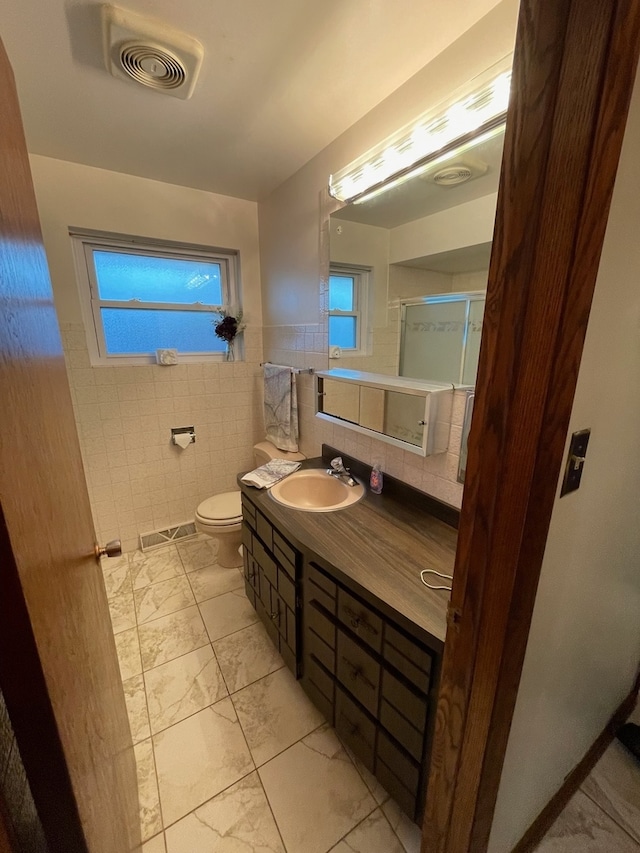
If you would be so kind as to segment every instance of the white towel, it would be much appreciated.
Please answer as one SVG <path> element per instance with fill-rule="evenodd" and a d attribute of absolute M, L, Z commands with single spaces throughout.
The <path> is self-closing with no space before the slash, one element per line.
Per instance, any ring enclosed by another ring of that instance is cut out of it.
<path fill-rule="evenodd" d="M 266 438 L 281 450 L 294 452 L 298 450 L 298 415 L 295 373 L 288 367 L 283 367 L 276 365 L 264 364 L 264 407 L 266 434 Z"/>
<path fill-rule="evenodd" d="M 241 482 L 260 488 L 269 488 L 281 480 L 301 467 L 301 463 L 282 459 L 275 459 L 241 477 Z"/>

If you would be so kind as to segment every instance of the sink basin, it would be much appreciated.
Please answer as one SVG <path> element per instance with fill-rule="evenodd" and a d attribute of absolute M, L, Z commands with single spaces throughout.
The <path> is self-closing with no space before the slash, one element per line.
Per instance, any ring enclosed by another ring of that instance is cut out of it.
<path fill-rule="evenodd" d="M 365 487 L 358 482 L 354 487 L 349 485 L 319 469 L 309 469 L 298 471 L 290 475 L 269 489 L 270 496 L 277 502 L 287 507 L 310 512 L 327 512 L 339 510 L 357 503 L 365 495 Z"/>

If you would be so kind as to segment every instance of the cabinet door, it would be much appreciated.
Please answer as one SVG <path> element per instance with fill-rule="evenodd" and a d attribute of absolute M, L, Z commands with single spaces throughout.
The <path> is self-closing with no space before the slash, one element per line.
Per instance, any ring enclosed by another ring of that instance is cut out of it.
<path fill-rule="evenodd" d="M 260 569 L 260 579 L 259 596 L 256 597 L 256 610 L 261 620 L 264 624 L 268 634 L 276 647 L 279 648 L 279 635 L 277 623 L 279 617 L 279 613 L 277 609 L 277 594 L 267 579 L 261 567 Z"/>

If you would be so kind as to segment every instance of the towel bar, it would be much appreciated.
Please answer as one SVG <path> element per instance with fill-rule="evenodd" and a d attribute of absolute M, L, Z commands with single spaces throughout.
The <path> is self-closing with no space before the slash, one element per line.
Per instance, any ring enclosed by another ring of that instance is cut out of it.
<path fill-rule="evenodd" d="M 277 365 L 270 362 L 259 363 L 261 367 L 267 365 L 278 367 L 287 368 L 293 373 L 300 374 L 314 374 L 314 368 L 296 368 L 291 366 L 285 365 Z"/>

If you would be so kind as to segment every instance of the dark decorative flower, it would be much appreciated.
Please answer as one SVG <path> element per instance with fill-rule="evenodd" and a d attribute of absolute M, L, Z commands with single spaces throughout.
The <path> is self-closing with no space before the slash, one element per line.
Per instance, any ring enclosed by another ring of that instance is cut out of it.
<path fill-rule="evenodd" d="M 237 316 L 224 309 L 217 312 L 221 319 L 212 321 L 214 326 L 214 331 L 217 336 L 229 344 L 234 340 L 238 333 L 242 332 L 245 327 L 241 322 L 242 318 L 242 310 L 238 311 Z"/>

